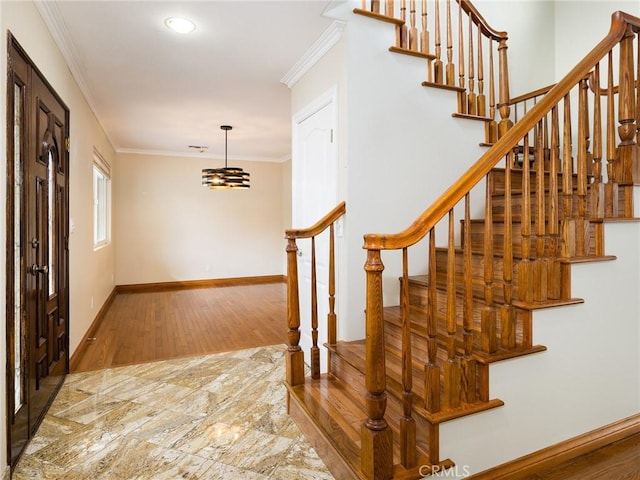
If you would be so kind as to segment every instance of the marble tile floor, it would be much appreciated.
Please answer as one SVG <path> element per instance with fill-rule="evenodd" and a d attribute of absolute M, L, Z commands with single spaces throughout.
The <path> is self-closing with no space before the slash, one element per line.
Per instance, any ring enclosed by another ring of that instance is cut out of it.
<path fill-rule="evenodd" d="M 284 344 L 211 355 L 164 361 L 69 375 L 37 432 L 18 463 L 12 476 L 14 480 L 32 479 L 129 480 L 217 479 L 276 480 L 310 479 L 327 480 L 333 478 L 313 449 L 286 413 L 284 379 Z"/>

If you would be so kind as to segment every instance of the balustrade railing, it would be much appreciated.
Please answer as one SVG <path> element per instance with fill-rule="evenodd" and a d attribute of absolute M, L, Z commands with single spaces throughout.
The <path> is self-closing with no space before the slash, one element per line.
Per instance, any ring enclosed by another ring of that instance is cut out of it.
<path fill-rule="evenodd" d="M 382 251 L 399 249 L 402 253 L 402 277 L 401 286 L 403 415 L 400 421 L 401 462 L 408 468 L 415 456 L 413 409 L 417 406 L 436 416 L 479 400 L 487 401 L 488 393 L 478 382 L 487 372 L 476 363 L 476 359 L 532 348 L 530 318 L 517 313 L 526 307 L 570 300 L 566 285 L 560 281 L 563 259 L 605 255 L 602 240 L 602 220 L 606 217 L 629 217 L 633 215 L 631 188 L 640 184 L 640 51 L 638 38 L 640 19 L 617 11 L 608 34 L 563 80 L 543 93 L 510 129 L 504 131 L 484 155 L 407 229 L 397 234 L 365 234 L 367 291 L 366 310 L 366 396 L 367 418 L 362 427 L 363 471 L 389 471 L 393 456 L 390 452 L 390 429 L 386 417 L 386 381 Z M 409 250 L 420 252 L 423 238 L 427 240 L 428 295 L 424 314 L 427 348 L 426 359 L 412 352 L 412 329 L 408 291 Z M 411 365 L 424 365 L 424 396 L 416 396 Z M 484 221 L 471 221 L 471 199 L 484 197 Z M 462 220 L 461 245 L 455 245 L 456 216 Z M 445 246 L 436 248 L 436 232 L 444 229 Z M 500 106 L 508 118 L 509 101 L 501 101 Z M 474 195 L 473 190 L 485 188 L 485 195 Z"/>
<path fill-rule="evenodd" d="M 511 127 L 508 66 L 507 57 L 507 33 L 496 30 L 490 26 L 469 0 L 405 0 L 380 2 L 375 0 L 363 0 L 361 7 L 354 12 L 396 24 L 396 43 L 390 50 L 422 57 L 427 60 L 427 79 L 422 85 L 451 89 L 458 92 L 458 114 L 486 119 L 486 142 L 493 143 Z M 488 100 L 485 91 L 487 80 L 485 68 L 488 62 Z"/>
<path fill-rule="evenodd" d="M 312 344 L 309 354 L 309 364 L 312 378 L 320 378 L 320 354 L 318 342 L 318 306 L 316 238 L 329 228 L 328 275 L 327 284 L 328 288 L 327 341 L 329 345 L 335 345 L 337 332 L 337 318 L 335 310 L 336 295 L 335 226 L 336 222 L 346 213 L 346 203 L 342 202 L 310 228 L 300 229 L 287 229 L 285 233 L 287 241 L 287 304 L 288 346 L 286 356 L 286 381 L 292 386 L 303 384 L 305 375 L 304 353 L 300 345 L 300 330 L 301 324 L 298 267 L 298 247 L 296 241 L 300 239 L 311 239 L 311 268 L 310 315 L 311 323 L 310 328 Z"/>

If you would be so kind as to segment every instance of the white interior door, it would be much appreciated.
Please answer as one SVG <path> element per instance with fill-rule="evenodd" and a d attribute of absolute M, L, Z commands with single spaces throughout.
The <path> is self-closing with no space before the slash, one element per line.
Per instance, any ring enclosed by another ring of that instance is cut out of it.
<path fill-rule="evenodd" d="M 295 228 L 304 228 L 311 226 L 337 205 L 337 158 L 334 141 L 335 123 L 335 95 L 330 96 L 316 103 L 294 118 L 292 172 L 293 184 L 292 215 Z M 321 346 L 327 341 L 329 234 L 328 230 L 315 239 L 318 310 L 318 345 L 320 349 L 320 365 L 322 373 L 327 370 L 326 349 Z M 301 323 L 301 339 L 300 344 L 305 354 L 305 361 L 309 363 L 312 344 L 311 325 L 311 274 L 312 252 L 311 239 L 298 239 L 299 257 L 298 267 Z"/>

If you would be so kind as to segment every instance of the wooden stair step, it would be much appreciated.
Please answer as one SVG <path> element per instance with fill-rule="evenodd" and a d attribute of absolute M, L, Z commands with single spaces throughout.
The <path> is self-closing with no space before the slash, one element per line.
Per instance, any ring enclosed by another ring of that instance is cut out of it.
<path fill-rule="evenodd" d="M 354 394 L 349 386 L 331 374 L 324 374 L 316 380 L 307 377 L 304 384 L 291 387 L 285 381 L 288 391 L 288 407 L 289 413 L 326 464 L 330 467 L 335 478 L 357 479 L 364 478 L 360 465 L 360 428 L 366 416 L 364 399 Z"/>
<path fill-rule="evenodd" d="M 523 322 L 518 322 L 520 328 L 516 335 L 516 347 L 512 349 L 503 348 L 500 344 L 499 336 L 497 350 L 491 353 L 483 352 L 479 344 L 480 332 L 474 329 L 474 340 L 475 350 L 472 357 L 482 364 L 488 364 L 546 350 L 544 346 L 538 345 L 528 346 L 524 340 L 522 328 Z M 402 329 L 400 307 L 385 307 L 385 321 L 387 342 L 397 350 L 401 349 L 402 341 L 401 333 Z M 421 314 L 422 322 L 411 321 L 412 337 L 412 355 L 426 360 L 428 350 L 427 341 L 426 314 Z M 438 339 L 438 360 L 441 364 L 446 360 L 445 335 L 439 334 Z M 463 331 L 461 324 L 458 329 L 458 337 L 456 343 L 458 355 L 464 355 Z M 582 299 L 570 302 L 563 302 L 562 305 L 581 303 Z M 410 318 L 415 319 L 417 314 L 411 313 Z"/>
<path fill-rule="evenodd" d="M 461 403 L 460 407 L 452 408 L 445 405 L 439 412 L 428 412 L 424 407 L 424 369 L 419 367 L 425 365 L 416 360 L 412 370 L 414 378 L 413 382 L 415 395 L 414 404 L 415 418 L 417 422 L 423 420 L 430 424 L 435 425 L 470 414 L 502 406 L 503 402 L 497 398 L 487 402 Z M 387 354 L 386 358 L 387 374 L 388 409 L 392 418 L 398 420 L 402 414 L 402 385 L 401 352 L 394 348 L 388 346 L 385 350 Z M 336 356 L 345 361 L 353 368 L 361 374 L 361 381 L 364 381 L 365 363 L 365 347 L 364 340 L 352 342 L 340 342 L 329 348 Z M 428 450 L 428 445 L 423 441 L 420 449 Z M 349 380 L 355 383 L 356 379 L 352 373 Z M 426 429 L 426 425 L 416 429 L 421 432 Z M 364 395 L 364 382 L 359 387 Z M 334 361 L 332 355 L 332 367 Z"/>

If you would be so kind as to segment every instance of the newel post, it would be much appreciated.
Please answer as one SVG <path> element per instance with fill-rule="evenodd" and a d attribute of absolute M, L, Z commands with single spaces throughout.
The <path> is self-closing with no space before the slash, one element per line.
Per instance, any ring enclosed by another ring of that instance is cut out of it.
<path fill-rule="evenodd" d="M 633 43 L 635 36 L 632 27 L 628 26 L 627 32 L 620 42 L 620 64 L 619 79 L 620 85 L 618 111 L 618 133 L 620 138 L 615 165 L 615 181 L 619 184 L 625 185 L 640 184 L 640 148 L 636 142 L 636 137 L 638 125 L 636 106 L 637 96 L 633 52 Z"/>
<path fill-rule="evenodd" d="M 393 478 L 393 455 L 392 432 L 384 417 L 386 406 L 386 381 L 383 312 L 382 285 L 382 273 L 384 269 L 381 259 L 380 250 L 368 250 L 365 267 L 366 277 L 366 402 L 367 418 L 361 428 L 361 468 L 367 479 L 386 480 Z"/>
<path fill-rule="evenodd" d="M 499 54 L 499 111 L 501 119 L 498 126 L 498 138 L 500 138 L 514 125 L 510 118 L 510 101 L 509 80 L 507 54 L 507 48 L 506 39 L 502 38 L 499 42 L 498 50 Z"/>
<path fill-rule="evenodd" d="M 297 247 L 295 238 L 289 238 L 286 250 L 287 254 L 287 300 L 288 346 L 286 354 L 286 380 L 289 385 L 294 386 L 299 385 L 304 383 L 304 354 L 299 344 L 300 338 L 300 315 L 298 289 L 297 256 Z"/>

